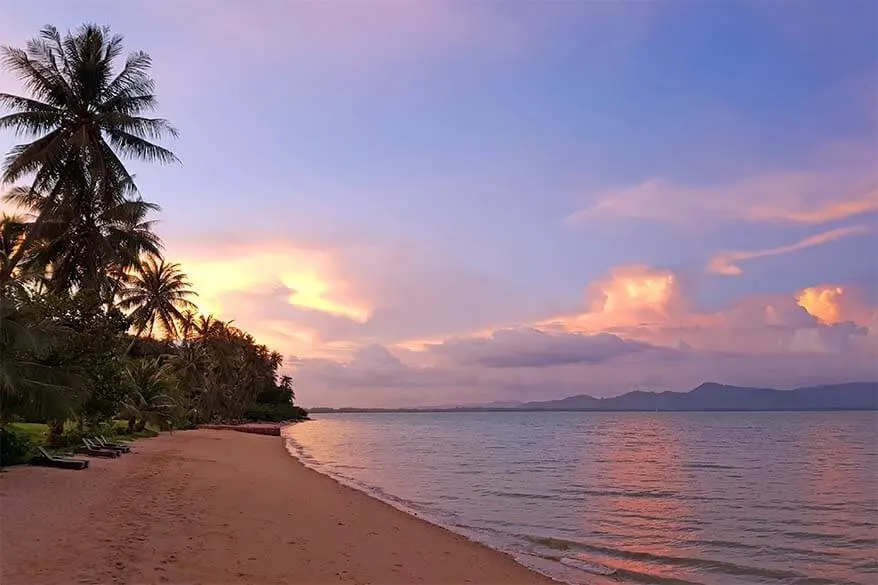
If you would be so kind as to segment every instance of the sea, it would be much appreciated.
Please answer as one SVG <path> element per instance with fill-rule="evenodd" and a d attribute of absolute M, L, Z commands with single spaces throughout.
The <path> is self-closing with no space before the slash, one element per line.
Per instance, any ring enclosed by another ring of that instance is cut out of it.
<path fill-rule="evenodd" d="M 288 451 L 308 466 L 401 509 L 511 555 L 521 563 L 565 583 L 621 583 L 737 585 L 742 584 L 878 584 L 878 415 L 873 412 L 739 412 L 659 413 L 558 412 L 318 413 L 312 421 L 284 429 Z"/>

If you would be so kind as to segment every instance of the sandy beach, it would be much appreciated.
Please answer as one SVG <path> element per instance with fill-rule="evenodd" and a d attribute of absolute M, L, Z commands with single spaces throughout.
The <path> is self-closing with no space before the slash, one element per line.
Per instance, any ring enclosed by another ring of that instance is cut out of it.
<path fill-rule="evenodd" d="M 287 454 L 280 438 L 216 430 L 197 430 L 135 442 L 133 453 L 118 460 L 92 459 L 89 470 L 75 471 L 16 466 L 0 474 L 0 582 L 4 585 L 84 585 L 164 583 L 218 585 L 232 584 L 343 583 L 380 585 L 398 583 L 548 584 L 553 582 L 518 565 L 510 557 L 408 515 L 307 468 Z"/>

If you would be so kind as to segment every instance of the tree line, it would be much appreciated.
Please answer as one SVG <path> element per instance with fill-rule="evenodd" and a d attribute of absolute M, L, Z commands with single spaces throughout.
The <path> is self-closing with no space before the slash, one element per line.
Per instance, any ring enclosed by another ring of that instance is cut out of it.
<path fill-rule="evenodd" d="M 157 143 L 178 133 L 167 120 L 152 116 L 157 104 L 149 54 L 137 51 L 123 57 L 123 38 L 106 27 L 88 24 L 65 34 L 48 25 L 23 47 L 0 47 L 0 65 L 19 79 L 27 95 L 0 94 L 0 129 L 26 141 L 13 147 L 2 163 L 3 199 L 18 211 L 0 218 L 0 426 L 17 421 L 47 422 L 56 441 L 72 425 L 81 430 L 120 420 L 129 433 L 147 428 L 184 428 L 205 422 L 240 420 L 284 420 L 304 418 L 307 413 L 294 405 L 293 380 L 278 373 L 283 358 L 234 325 L 197 312 L 193 287 L 179 265 L 164 258 L 162 241 L 152 228 L 159 206 L 144 200 L 127 165 L 132 161 L 162 164 L 178 163 L 175 154 Z"/>

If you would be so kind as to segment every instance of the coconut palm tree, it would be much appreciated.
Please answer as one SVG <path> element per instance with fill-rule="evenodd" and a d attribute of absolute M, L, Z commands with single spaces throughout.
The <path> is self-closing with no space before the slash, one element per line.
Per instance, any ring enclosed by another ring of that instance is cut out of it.
<path fill-rule="evenodd" d="M 88 189 L 78 190 L 76 195 L 67 196 L 61 204 L 52 205 L 48 195 L 18 186 L 7 193 L 6 200 L 31 211 L 43 219 L 39 236 L 31 241 L 31 249 L 18 265 L 26 272 L 44 275 L 50 291 L 55 293 L 79 289 L 92 289 L 108 301 L 113 298 L 125 273 L 138 266 L 144 254 L 158 254 L 161 249 L 160 239 L 152 231 L 153 222 L 146 219 L 148 212 L 158 210 L 158 206 L 138 199 L 115 201 L 106 206 Z M 36 230 L 35 222 L 24 223 L 26 230 Z"/>
<path fill-rule="evenodd" d="M 32 175 L 31 190 L 46 194 L 47 200 L 22 244 L 0 270 L 0 283 L 7 280 L 35 238 L 39 237 L 47 217 L 56 211 L 56 205 L 73 192 L 87 187 L 106 210 L 136 192 L 136 186 L 122 159 L 128 158 L 165 163 L 178 161 L 172 152 L 152 142 L 167 135 L 176 136 L 176 131 L 166 120 L 143 116 L 157 107 L 153 80 L 149 74 L 152 59 L 144 52 L 131 53 L 120 70 L 116 65 L 123 50 L 121 35 L 112 35 L 108 27 L 87 24 L 62 36 L 55 27 L 47 26 L 23 48 L 0 47 L 0 64 L 22 81 L 31 97 L 0 93 L 0 106 L 11 112 L 0 118 L 0 129 L 8 129 L 35 139 L 14 147 L 7 156 L 0 182 L 13 183 Z"/>
<path fill-rule="evenodd" d="M 29 224 L 24 217 L 13 215 L 3 214 L 0 218 L 0 272 L 4 269 L 21 244 L 27 232 Z M 26 280 L 20 273 L 16 279 L 0 284 L 0 296 L 4 296 L 18 292 L 24 292 L 20 289 L 24 286 Z"/>
<path fill-rule="evenodd" d="M 167 364 L 163 364 L 160 358 L 136 360 L 126 367 L 125 377 L 130 393 L 129 397 L 123 404 L 123 415 L 127 417 L 129 432 L 136 430 L 141 431 L 148 422 L 159 427 L 167 423 L 176 404 L 172 394 L 174 383 L 172 368 Z"/>
<path fill-rule="evenodd" d="M 195 304 L 189 298 L 196 295 L 187 277 L 180 268 L 179 264 L 166 262 L 162 257 L 152 256 L 142 262 L 127 278 L 127 286 L 120 291 L 119 307 L 124 310 L 131 310 L 129 318 L 139 335 L 146 330 L 151 337 L 157 323 L 167 337 L 172 338 L 177 336 L 178 329 L 177 324 L 186 322 L 186 317 L 184 313 L 195 308 Z"/>

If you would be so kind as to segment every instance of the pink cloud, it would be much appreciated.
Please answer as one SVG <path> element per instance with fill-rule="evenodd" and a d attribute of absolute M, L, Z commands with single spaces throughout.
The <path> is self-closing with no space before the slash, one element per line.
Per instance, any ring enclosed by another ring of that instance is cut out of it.
<path fill-rule="evenodd" d="M 792 244 L 761 250 L 739 251 L 732 251 L 720 252 L 711 258 L 708 265 L 708 271 L 717 274 L 731 276 L 737 276 L 744 273 L 738 264 L 743 261 L 791 253 L 812 247 L 824 244 L 840 239 L 853 236 L 869 234 L 873 232 L 872 228 L 868 225 L 863 224 L 849 227 L 835 229 L 810 236 Z"/>
<path fill-rule="evenodd" d="M 840 353 L 865 347 L 862 339 L 875 323 L 875 310 L 856 286 L 833 286 L 846 292 L 845 312 L 837 311 L 835 321 L 826 321 L 817 316 L 829 303 L 841 304 L 840 299 L 823 294 L 821 306 L 815 299 L 816 291 L 830 289 L 828 284 L 788 294 L 753 295 L 736 299 L 721 309 L 709 312 L 693 310 L 694 304 L 675 272 L 639 265 L 615 268 L 604 278 L 596 281 L 587 288 L 586 309 L 580 313 L 557 316 L 534 326 L 543 331 L 586 334 L 611 333 L 622 338 L 670 348 L 689 348 L 698 351 L 744 354 L 766 354 L 816 352 Z M 851 320 L 853 327 L 833 327 Z"/>
<path fill-rule="evenodd" d="M 878 211 L 878 177 L 872 159 L 853 169 L 847 164 L 832 161 L 822 170 L 782 171 L 760 175 L 726 185 L 703 187 L 679 185 L 661 178 L 654 178 L 632 186 L 598 194 L 595 202 L 568 215 L 564 221 L 567 226 L 576 227 L 593 219 L 607 217 L 636 218 L 691 225 L 710 220 L 730 219 L 742 221 L 805 224 L 818 224 Z"/>

